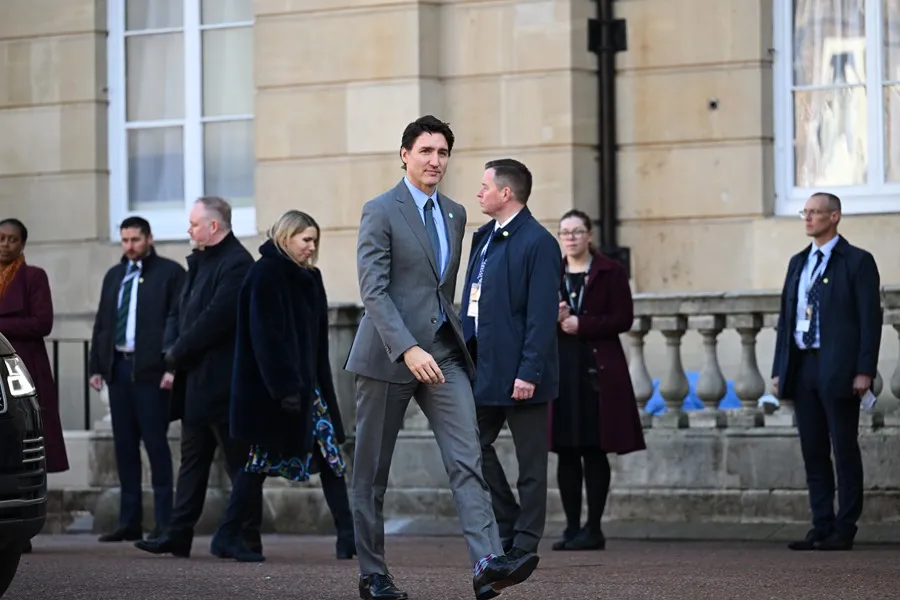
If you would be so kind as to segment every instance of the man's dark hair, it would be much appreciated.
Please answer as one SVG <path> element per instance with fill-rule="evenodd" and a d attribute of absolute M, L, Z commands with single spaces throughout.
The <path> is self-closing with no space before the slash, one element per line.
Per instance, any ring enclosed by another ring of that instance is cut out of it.
<path fill-rule="evenodd" d="M 500 189 L 508 186 L 519 203 L 525 205 L 530 197 L 532 186 L 532 175 L 528 168 L 522 163 L 516 160 L 507 158 L 487 162 L 485 165 L 485 170 L 494 169 L 494 183 Z"/>
<path fill-rule="evenodd" d="M 138 216 L 131 216 L 122 221 L 120 226 L 120 230 L 134 228 L 139 229 L 140 233 L 145 236 L 149 236 L 151 233 L 150 223 L 145 219 Z"/>
<path fill-rule="evenodd" d="M 816 192 L 811 196 L 816 197 L 822 197 L 826 199 L 828 208 L 831 211 L 841 211 L 841 202 L 840 198 L 836 195 L 828 192 Z"/>
<path fill-rule="evenodd" d="M 448 123 L 442 121 L 432 115 L 426 115 L 408 124 L 402 135 L 401 142 L 401 157 L 403 148 L 411 152 L 415 142 L 423 133 L 435 134 L 440 133 L 445 137 L 448 147 L 448 154 L 452 152 L 455 139 L 454 135 Z M 406 164 L 402 163 L 402 169 L 406 170 Z"/>
<path fill-rule="evenodd" d="M 10 224 L 18 228 L 19 229 L 20 237 L 23 245 L 27 242 L 28 234 L 28 230 L 22 221 L 15 218 L 7 218 L 0 221 L 0 226 Z"/>

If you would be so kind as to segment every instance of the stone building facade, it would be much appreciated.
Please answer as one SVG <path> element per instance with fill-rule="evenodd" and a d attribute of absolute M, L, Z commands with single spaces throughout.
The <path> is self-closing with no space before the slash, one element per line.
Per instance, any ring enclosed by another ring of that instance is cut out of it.
<path fill-rule="evenodd" d="M 532 210 L 553 232 L 558 215 L 573 206 L 598 215 L 596 57 L 587 50 L 587 21 L 597 14 L 596 0 L 4 0 L 0 16 L 0 216 L 17 216 L 30 226 L 27 260 L 49 271 L 58 317 L 55 335 L 75 339 L 87 336 L 103 273 L 118 258 L 117 227 L 123 216 L 137 212 L 151 220 L 161 253 L 181 259 L 188 253 L 186 212 L 194 198 L 206 192 L 234 200 L 236 232 L 254 252 L 266 227 L 284 210 L 296 207 L 313 213 L 323 227 L 322 266 L 332 301 L 356 302 L 355 237 L 361 203 L 400 179 L 399 137 L 406 122 L 430 112 L 450 122 L 458 137 L 443 191 L 468 207 L 472 228 L 484 222 L 475 197 L 484 161 L 502 156 L 519 157 L 535 172 Z M 617 56 L 620 243 L 631 248 L 634 287 L 637 292 L 730 291 L 779 287 L 788 256 L 806 244 L 797 214 L 808 188 L 824 187 L 845 196 L 845 235 L 876 254 L 884 284 L 900 283 L 900 195 L 892 182 L 900 180 L 900 101 L 892 83 L 900 80 L 900 3 L 894 0 L 845 1 L 847 15 L 833 15 L 826 0 L 615 0 L 615 16 L 627 20 L 628 49 Z M 822 151 L 811 176 L 794 148 L 807 147 L 830 126 L 850 149 L 843 163 L 863 172 L 844 181 Z M 808 100 L 817 93 L 850 98 L 839 102 Z M 809 82 L 791 72 L 811 60 Z"/>

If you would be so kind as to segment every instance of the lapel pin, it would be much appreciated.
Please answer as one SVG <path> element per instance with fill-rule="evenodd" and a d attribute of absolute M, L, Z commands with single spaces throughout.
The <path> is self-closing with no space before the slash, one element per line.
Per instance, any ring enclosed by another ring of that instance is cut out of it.
<path fill-rule="evenodd" d="M 502 237 L 508 237 L 509 233 L 508 231 L 503 231 L 502 235 L 504 236 Z"/>
<path fill-rule="evenodd" d="M 829 280 L 827 279 L 829 278 L 824 278 L 823 281 L 823 283 L 827 284 Z"/>
<path fill-rule="evenodd" d="M 139 283 L 143 283 L 144 281 L 144 279 L 143 278 L 139 278 Z"/>
<path fill-rule="evenodd" d="M 451 212 L 449 213 L 448 214 L 449 218 L 452 219 L 454 218 L 453 213 Z"/>

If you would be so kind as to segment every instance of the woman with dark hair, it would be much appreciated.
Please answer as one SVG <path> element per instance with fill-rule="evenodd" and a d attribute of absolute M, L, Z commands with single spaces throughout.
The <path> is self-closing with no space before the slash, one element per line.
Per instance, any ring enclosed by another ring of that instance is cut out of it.
<path fill-rule="evenodd" d="M 45 342 L 53 327 L 54 316 L 51 292 L 47 275 L 43 269 L 26 264 L 24 254 L 28 233 L 26 226 L 18 219 L 8 218 L 0 221 L 0 331 L 10 342 L 25 364 L 36 388 L 43 418 L 43 432 L 47 473 L 65 472 L 69 467 L 60 419 L 57 392 Z M 30 542 L 26 547 L 26 553 L 31 550 Z"/>
<path fill-rule="evenodd" d="M 336 557 L 350 560 L 356 553 L 353 524 L 345 478 L 346 468 L 339 445 L 346 440 L 335 393 L 329 361 L 327 299 L 320 271 L 314 266 L 318 255 L 320 230 L 314 218 L 302 212 L 293 210 L 286 212 L 268 231 L 268 239 L 260 248 L 261 257 L 249 270 L 239 293 L 230 425 L 232 437 L 249 444 L 248 461 L 235 478 L 227 512 L 210 545 L 213 555 L 245 562 L 262 562 L 265 556 L 248 546 L 240 535 L 242 523 L 260 507 L 265 477 L 272 476 L 303 483 L 313 473 L 319 472 L 324 495 L 337 531 Z"/>
<path fill-rule="evenodd" d="M 626 360 L 619 336 L 631 328 L 633 320 L 633 302 L 626 272 L 623 266 L 595 250 L 591 243 L 592 224 L 589 217 L 581 211 L 571 210 L 561 217 L 558 234 L 564 248 L 563 271 L 560 292 L 558 347 L 560 355 L 560 377 L 559 396 L 553 403 L 551 411 L 550 447 L 558 456 L 558 485 L 567 523 L 563 538 L 552 546 L 554 550 L 595 550 L 606 548 L 601 522 L 609 491 L 611 474 L 607 453 L 625 454 L 645 449 L 644 437 Z M 588 512 L 586 526 L 581 526 L 582 486 L 584 482 L 587 493 Z"/>

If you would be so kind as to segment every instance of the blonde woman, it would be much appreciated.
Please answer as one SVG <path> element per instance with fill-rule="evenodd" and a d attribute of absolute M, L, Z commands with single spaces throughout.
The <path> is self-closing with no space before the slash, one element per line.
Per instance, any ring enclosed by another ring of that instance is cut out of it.
<path fill-rule="evenodd" d="M 328 356 L 327 302 L 321 274 L 314 266 L 317 258 L 320 229 L 313 217 L 293 209 L 284 214 L 268 231 L 268 240 L 260 246 L 261 257 L 250 270 L 240 290 L 231 401 L 231 436 L 250 445 L 248 461 L 235 478 L 228 509 L 211 544 L 211 553 L 222 558 L 234 558 L 242 562 L 264 561 L 262 553 L 250 549 L 241 536 L 241 524 L 260 508 L 264 479 L 269 476 L 305 482 L 311 473 L 320 472 L 324 495 L 338 531 L 336 557 L 351 560 L 356 552 L 345 477 L 346 468 L 339 446 L 345 436 L 334 390 Z"/>

